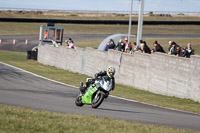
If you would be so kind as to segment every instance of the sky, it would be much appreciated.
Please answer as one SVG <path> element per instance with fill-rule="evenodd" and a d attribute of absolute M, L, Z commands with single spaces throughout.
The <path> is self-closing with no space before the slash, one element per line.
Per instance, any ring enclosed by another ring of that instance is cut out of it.
<path fill-rule="evenodd" d="M 89 10 L 108 11 L 129 11 L 130 9 L 130 0 L 28 0 L 0 0 L 0 8 L 22 8 L 41 9 L 62 10 Z M 145 0 L 144 9 L 144 11 L 150 11 L 179 12 L 200 12 L 200 0 Z M 133 0 L 133 11 L 138 11 L 139 9 L 139 1 L 137 0 Z"/>

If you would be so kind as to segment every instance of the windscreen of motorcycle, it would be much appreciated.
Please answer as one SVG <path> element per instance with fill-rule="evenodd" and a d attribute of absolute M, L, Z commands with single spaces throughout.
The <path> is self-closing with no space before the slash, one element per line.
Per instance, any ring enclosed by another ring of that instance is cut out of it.
<path fill-rule="evenodd" d="M 102 88 L 107 91 L 110 91 L 112 86 L 112 79 L 106 76 L 103 76 L 101 82 L 100 83 Z"/>

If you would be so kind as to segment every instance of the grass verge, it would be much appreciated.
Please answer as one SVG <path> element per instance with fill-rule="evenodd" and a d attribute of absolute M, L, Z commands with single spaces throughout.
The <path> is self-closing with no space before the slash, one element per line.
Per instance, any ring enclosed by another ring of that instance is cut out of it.
<path fill-rule="evenodd" d="M 122 33 L 127 34 L 128 30 L 128 25 L 110 25 L 92 24 L 56 24 L 55 26 L 59 27 L 63 27 L 65 30 L 64 29 L 64 34 L 74 33 L 91 34 L 95 33 L 110 34 Z M 188 26 L 182 25 L 144 25 L 143 28 L 143 34 L 190 34 L 200 34 L 200 25 L 186 25 Z M 4 35 L 23 34 L 39 34 L 40 30 L 40 25 L 48 25 L 45 23 L 24 23 L 6 22 L 0 22 L 0 28 L 1 26 L 0 35 Z M 136 25 L 132 25 L 132 34 L 136 34 L 137 32 L 137 27 Z"/>
<path fill-rule="evenodd" d="M 139 133 L 137 132 L 147 133 L 195 133 L 195 131 L 180 129 L 176 129 L 163 126 L 154 125 L 140 124 L 133 122 L 129 122 L 122 120 L 115 120 L 110 118 L 104 117 L 98 118 L 100 117 L 90 116 L 86 116 L 75 114 L 66 114 L 54 113 L 45 111 L 41 111 L 10 106 L 2 105 L 0 103 L 0 132 L 5 133 L 11 133 L 34 132 L 43 132 L 48 133 L 46 132 L 63 133 L 65 132 L 70 133 L 78 133 L 76 132 L 86 133 L 90 132 L 97 133 L 103 133 L 101 132 L 108 133 L 123 133 Z"/>

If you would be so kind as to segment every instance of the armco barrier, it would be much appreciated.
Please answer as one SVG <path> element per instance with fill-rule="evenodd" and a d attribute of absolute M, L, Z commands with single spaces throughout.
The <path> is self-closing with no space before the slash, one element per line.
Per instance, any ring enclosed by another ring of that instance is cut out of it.
<path fill-rule="evenodd" d="M 58 48 L 47 45 L 40 45 L 38 51 L 38 61 L 41 63 L 53 66 L 74 72 L 85 74 L 89 76 L 94 76 L 94 74 L 102 70 L 104 70 L 110 65 L 116 67 L 116 73 L 115 77 L 117 83 L 134 87 L 156 93 L 171 96 L 175 96 L 181 98 L 192 99 L 192 100 L 200 102 L 200 56 L 196 55 L 190 57 L 192 58 L 184 58 L 160 53 L 148 54 L 139 53 L 131 54 L 122 53 L 117 51 L 111 50 L 107 52 L 91 48 L 82 49 L 78 47 L 76 50 L 70 49 L 63 47 L 58 47 Z"/>

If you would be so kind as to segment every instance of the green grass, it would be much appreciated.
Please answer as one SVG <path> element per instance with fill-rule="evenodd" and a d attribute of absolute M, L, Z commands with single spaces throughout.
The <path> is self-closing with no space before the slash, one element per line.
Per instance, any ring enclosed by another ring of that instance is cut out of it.
<path fill-rule="evenodd" d="M 106 25 L 84 24 L 56 24 L 57 27 L 64 27 L 64 34 L 73 33 L 81 33 L 86 34 L 91 33 L 89 34 L 95 33 L 110 34 L 123 33 L 127 34 L 128 32 L 128 25 Z M 200 34 L 200 25 L 144 25 L 143 28 L 143 34 Z M 0 35 L 4 35 L 23 34 L 39 34 L 40 25 L 46 25 L 46 23 L 23 23 L 5 22 L 0 22 L 0 28 L 1 26 Z M 137 27 L 136 25 L 132 25 L 132 34 L 136 34 L 137 32 Z"/>
<path fill-rule="evenodd" d="M 49 66 L 43 65 L 35 61 L 30 60 L 26 60 L 26 53 L 22 52 L 1 51 L 0 52 L 0 61 L 10 64 L 23 69 L 49 78 L 52 79 L 65 83 L 70 84 L 75 86 L 79 86 L 80 81 L 85 81 L 85 79 L 89 76 L 76 73 L 74 73 L 64 70 Z M 116 86 L 115 90 L 110 94 L 117 96 L 124 97 L 122 98 L 127 98 L 138 101 L 157 105 L 165 107 L 173 108 L 177 109 L 191 112 L 198 113 L 200 114 L 200 103 L 192 101 L 192 100 L 178 98 L 154 94 L 150 92 L 136 89 L 136 88 L 126 86 L 118 84 L 116 84 Z"/>
<path fill-rule="evenodd" d="M 10 133 L 39 132 L 47 133 L 51 132 L 58 133 L 75 133 L 79 132 L 84 133 L 92 133 L 90 132 L 97 133 L 195 133 L 195 131 L 189 130 L 169 128 L 169 127 L 154 125 L 141 124 L 133 122 L 130 122 L 122 120 L 115 120 L 110 118 L 104 117 L 89 116 L 89 115 L 85 116 L 76 114 L 65 114 L 55 113 L 44 111 L 40 111 L 31 109 L 2 105 L 0 103 L 0 132 L 5 133 Z"/>

